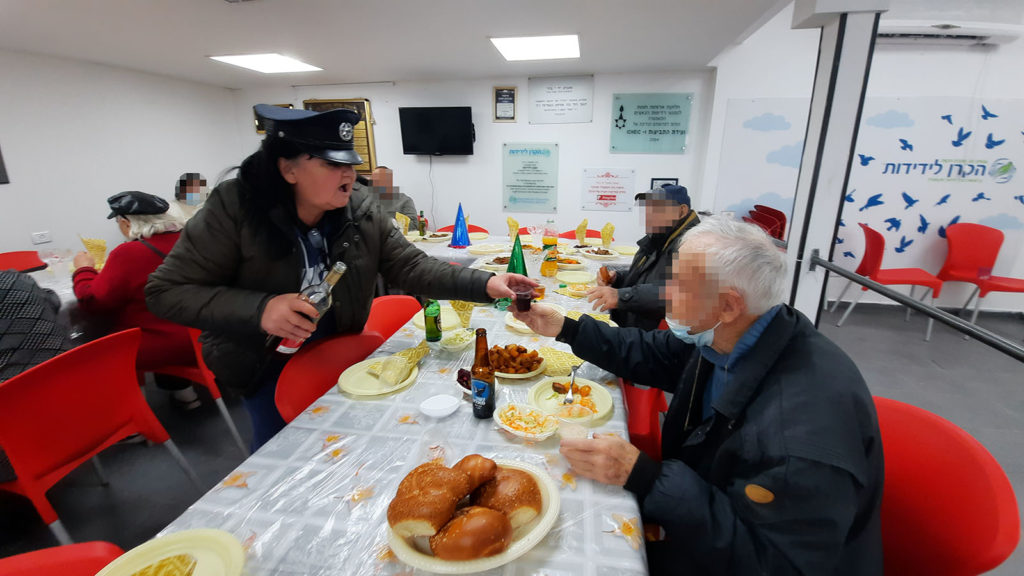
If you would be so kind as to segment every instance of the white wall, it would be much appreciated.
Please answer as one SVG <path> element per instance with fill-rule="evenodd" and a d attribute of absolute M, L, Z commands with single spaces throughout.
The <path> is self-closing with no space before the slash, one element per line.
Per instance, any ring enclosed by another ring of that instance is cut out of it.
<path fill-rule="evenodd" d="M 228 163 L 239 159 L 233 97 L 230 90 L 90 63 L 0 50 L 0 147 L 11 183 L 0 187 L 0 251 L 23 250 L 82 250 L 77 235 L 106 238 L 110 247 L 123 239 L 109 219 L 106 197 L 124 190 L 140 190 L 172 200 L 177 177 L 184 172 L 200 172 L 211 178 Z M 54 243 L 32 246 L 29 233 L 50 230 Z"/>
<path fill-rule="evenodd" d="M 518 77 L 470 81 L 386 83 L 241 91 L 238 95 L 236 123 L 241 147 L 235 163 L 258 147 L 261 136 L 253 129 L 251 106 L 258 103 L 291 103 L 301 108 L 303 99 L 369 98 L 375 122 L 374 132 L 378 162 L 393 168 L 395 182 L 438 227 L 453 223 L 459 201 L 472 222 L 500 235 L 506 230 L 505 219 L 511 215 L 523 225 L 544 222 L 548 215 L 502 211 L 502 168 L 501 147 L 503 142 L 555 142 L 559 144 L 558 212 L 555 218 L 559 231 L 574 228 L 584 216 L 594 229 L 610 221 L 616 226 L 616 241 L 633 242 L 643 234 L 635 213 L 580 211 L 582 171 L 588 167 L 635 168 L 637 191 L 647 190 L 651 177 L 676 177 L 691 190 L 695 209 L 705 206 L 700 192 L 711 100 L 711 73 L 668 73 L 650 74 L 596 75 L 594 83 L 594 122 L 582 124 L 530 125 L 527 110 L 528 78 Z M 609 120 L 613 92 L 694 92 L 687 153 L 680 155 L 609 154 Z M 397 109 L 406 106 L 464 106 L 472 106 L 477 138 L 473 156 L 432 157 L 403 155 Z M 492 123 L 490 103 L 493 86 L 518 86 L 518 123 Z M 434 191 L 433 206 L 431 210 L 431 177 Z"/>
<path fill-rule="evenodd" d="M 712 205 L 722 170 L 735 168 L 721 165 L 721 150 L 728 100 L 744 98 L 809 98 L 814 75 L 818 41 L 817 30 L 790 30 L 793 6 L 789 6 L 741 44 L 723 52 L 713 63 L 717 67 L 713 109 L 704 178 L 705 203 Z M 1024 77 L 1006 71 L 1017 69 L 1024 58 L 1024 39 L 994 48 L 876 46 L 866 97 L 961 97 L 1003 99 L 1024 97 Z M 996 275 L 1024 277 L 1024 252 L 1005 248 L 995 270 Z M 1024 310 L 1024 295 L 994 293 L 986 298 L 984 308 L 996 310 Z M 943 289 L 942 305 L 962 304 L 970 289 L 965 285 L 951 284 Z M 1022 241 L 1022 231 L 1008 231 L 1006 245 L 1012 247 Z M 828 295 L 835 298 L 843 282 L 831 282 Z M 930 261 L 916 264 L 934 273 L 939 269 Z M 863 301 L 890 302 L 870 293 Z M 964 213 L 961 221 L 972 221 L 969 213 Z"/>

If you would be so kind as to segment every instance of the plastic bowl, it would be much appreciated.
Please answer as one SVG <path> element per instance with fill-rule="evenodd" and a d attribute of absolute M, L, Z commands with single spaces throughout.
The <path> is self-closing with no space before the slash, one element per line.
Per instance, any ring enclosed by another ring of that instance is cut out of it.
<path fill-rule="evenodd" d="M 435 418 L 443 418 L 452 414 L 458 409 L 461 400 L 451 395 L 443 394 L 430 397 L 424 400 L 419 406 L 420 411 L 426 415 Z"/>

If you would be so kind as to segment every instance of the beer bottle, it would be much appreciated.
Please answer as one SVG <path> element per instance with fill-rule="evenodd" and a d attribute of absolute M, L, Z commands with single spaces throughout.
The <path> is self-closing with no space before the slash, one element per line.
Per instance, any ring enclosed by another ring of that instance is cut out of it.
<path fill-rule="evenodd" d="M 332 302 L 331 292 L 333 288 L 347 270 L 347 265 L 338 260 L 333 266 L 323 281 L 319 284 L 309 286 L 300 292 L 299 298 L 311 304 L 318 311 L 318 317 L 309 319 L 316 324 L 322 316 L 330 309 Z M 271 335 L 266 339 L 266 350 L 287 355 L 294 354 L 301 346 L 304 340 L 287 339 Z"/>
<path fill-rule="evenodd" d="M 473 413 L 476 418 L 485 419 L 492 418 L 496 403 L 496 393 L 494 372 L 490 364 L 488 353 L 487 330 L 479 327 L 476 331 L 476 340 L 475 359 L 471 370 L 472 384 Z"/>
<path fill-rule="evenodd" d="M 422 237 L 426 235 L 427 227 L 427 221 L 424 215 L 423 210 L 420 210 L 419 215 L 417 219 L 417 228 L 420 236 Z"/>
<path fill-rule="evenodd" d="M 442 337 L 442 328 L 439 303 L 432 299 L 427 301 L 424 307 L 424 315 L 425 333 L 426 341 L 429 343 L 439 342 Z"/>

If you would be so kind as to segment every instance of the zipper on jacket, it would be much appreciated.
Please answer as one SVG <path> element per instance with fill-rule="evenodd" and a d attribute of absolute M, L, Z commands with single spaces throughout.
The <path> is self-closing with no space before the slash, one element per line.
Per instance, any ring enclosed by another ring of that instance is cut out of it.
<path fill-rule="evenodd" d="M 684 431 L 690 430 L 690 419 L 695 398 L 695 394 L 702 360 L 702 356 L 699 355 L 697 367 L 695 373 L 695 377 L 692 385 L 690 398 L 689 401 L 686 418 L 684 422 Z M 699 350 L 696 351 L 700 354 Z"/>

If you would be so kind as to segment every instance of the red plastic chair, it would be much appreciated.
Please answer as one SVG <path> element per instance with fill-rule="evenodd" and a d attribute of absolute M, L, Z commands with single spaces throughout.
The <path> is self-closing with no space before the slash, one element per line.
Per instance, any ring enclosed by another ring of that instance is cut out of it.
<path fill-rule="evenodd" d="M 943 281 L 924 270 L 919 268 L 881 269 L 885 246 L 885 241 L 882 235 L 865 224 L 859 223 L 865 235 L 864 255 L 856 273 L 884 285 L 911 285 L 910 298 L 914 297 L 915 286 L 922 286 L 926 288 L 921 300 L 928 296 L 930 291 L 932 304 L 934 305 L 934 299 L 939 296 Z M 862 286 L 861 290 L 851 302 L 849 307 L 836 325 L 841 326 L 868 288 Z M 852 281 L 848 281 L 832 308 L 833 313 L 848 289 L 852 285 Z M 930 341 L 934 320 L 930 317 L 927 324 L 925 341 Z M 910 309 L 908 308 L 907 319 L 909 319 Z"/>
<path fill-rule="evenodd" d="M 769 236 L 774 237 L 774 226 L 753 219 L 749 216 L 743 216 L 741 221 L 748 223 L 753 224 L 759 227 L 766 232 Z"/>
<path fill-rule="evenodd" d="M 386 340 L 409 321 L 422 307 L 417 299 L 408 295 L 388 295 L 375 298 L 371 304 L 369 316 L 364 326 L 364 332 L 375 332 L 379 334 Z M 450 262 L 455 266 L 459 263 Z"/>
<path fill-rule="evenodd" d="M 976 287 L 964 305 L 961 312 L 969 306 L 972 299 L 977 296 L 976 304 L 971 319 L 972 324 L 976 322 L 982 299 L 990 292 L 1024 292 L 1024 279 L 996 276 L 991 275 L 1004 239 L 1003 231 L 983 225 L 970 223 L 958 223 L 946 229 L 948 248 L 947 257 L 937 277 L 944 282 L 951 281 L 972 283 Z"/>
<path fill-rule="evenodd" d="M 528 235 L 530 234 L 529 227 L 524 226 L 519 228 L 518 233 L 518 234 L 523 235 Z"/>
<path fill-rule="evenodd" d="M 282 417 L 286 422 L 290 422 L 315 401 L 337 384 L 338 376 L 347 368 L 365 359 L 386 340 L 378 333 L 365 331 L 357 334 L 346 334 L 316 341 L 304 347 L 287 363 L 278 380 L 275 395 L 275 403 Z"/>
<path fill-rule="evenodd" d="M 467 231 L 470 233 L 478 232 L 489 233 L 488 229 L 472 224 L 467 224 Z M 436 232 L 454 232 L 454 225 L 449 225 L 441 228 Z"/>
<path fill-rule="evenodd" d="M 587 229 L 586 232 L 585 238 L 602 238 L 600 230 L 591 229 Z M 575 229 L 572 230 L 566 231 L 559 234 L 558 237 L 564 239 L 576 239 L 576 233 Z"/>
<path fill-rule="evenodd" d="M 782 224 L 777 218 L 767 213 L 754 210 L 748 211 L 748 216 L 755 221 L 767 225 L 771 230 L 770 235 L 775 238 L 780 239 L 782 238 L 781 232 Z"/>
<path fill-rule="evenodd" d="M 0 384 L 0 441 L 17 476 L 16 480 L 0 484 L 0 490 L 21 494 L 28 498 L 62 545 L 73 542 L 46 497 L 46 492 L 58 481 L 80 465 L 116 442 L 135 433 L 140 433 L 153 443 L 165 445 L 196 487 L 203 492 L 200 481 L 147 404 L 138 386 L 135 364 L 141 333 L 137 328 L 101 338 L 63 353 Z"/>
<path fill-rule="evenodd" d="M 93 576 L 124 553 L 122 549 L 112 543 L 101 541 L 95 541 L 48 548 L 20 554 L 0 559 L 0 574 L 7 576 Z"/>
<path fill-rule="evenodd" d="M 766 214 L 775 218 L 779 224 L 779 239 L 784 239 L 787 220 L 785 212 L 779 210 L 765 205 L 755 204 L 754 209 L 755 211 Z"/>
<path fill-rule="evenodd" d="M 627 423 L 630 442 L 650 457 L 658 461 L 661 461 L 661 434 L 660 413 L 667 411 L 668 407 L 662 390 L 655 388 L 642 389 L 635 386 L 627 380 L 620 379 L 621 388 L 627 415 Z"/>
<path fill-rule="evenodd" d="M 199 341 L 200 330 L 193 328 L 188 328 L 195 354 L 195 365 L 165 365 L 149 371 L 155 374 L 164 374 L 186 379 L 206 389 L 215 403 L 221 415 L 225 421 L 236 444 L 246 458 L 250 454 L 238 431 L 236 426 L 227 409 L 215 380 L 214 374 L 206 366 L 202 356 L 201 345 Z M 141 386 L 144 381 L 140 373 L 139 382 Z"/>
<path fill-rule="evenodd" d="M 976 440 L 956 425 L 928 411 L 891 399 L 875 397 L 885 461 L 885 476 L 881 515 L 885 574 L 926 574 L 930 576 L 978 575 L 996 568 L 1014 551 L 1020 536 L 1019 512 L 1011 483 L 995 458 Z"/>
<path fill-rule="evenodd" d="M 0 253 L 0 270 L 6 270 L 13 269 L 22 272 L 34 272 L 47 268 L 47 264 L 39 258 L 37 251 L 14 251 L 8 252 Z"/>

